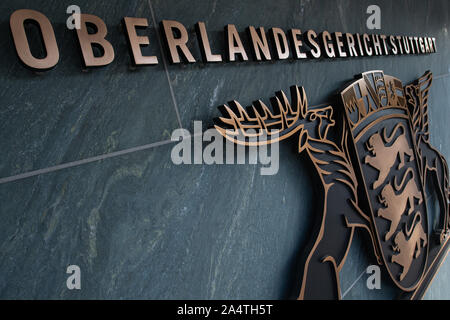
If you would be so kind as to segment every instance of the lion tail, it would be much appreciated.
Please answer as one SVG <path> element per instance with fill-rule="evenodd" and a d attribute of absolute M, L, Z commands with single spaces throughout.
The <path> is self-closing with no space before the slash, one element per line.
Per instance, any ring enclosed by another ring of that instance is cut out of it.
<path fill-rule="evenodd" d="M 410 166 L 406 171 L 404 175 L 400 184 L 398 184 L 397 179 L 397 177 L 395 177 L 394 182 L 394 186 L 397 192 L 404 189 L 406 185 L 406 182 L 412 179 L 414 179 L 414 171 Z M 411 179 L 407 180 L 408 177 L 411 172 Z"/>
<path fill-rule="evenodd" d="M 420 223 L 422 218 L 421 217 L 420 212 L 417 212 L 414 217 L 414 219 L 412 224 L 410 228 L 409 229 L 407 225 L 406 228 L 406 234 L 408 238 L 411 237 L 412 233 L 417 225 Z"/>
<path fill-rule="evenodd" d="M 404 134 L 407 131 L 402 123 L 400 123 L 395 126 L 393 131 L 392 131 L 391 135 L 387 136 L 386 131 L 386 127 L 384 130 L 384 139 L 386 143 L 386 144 L 390 144 L 393 140 L 397 134 L 397 132 L 401 129 Z"/>

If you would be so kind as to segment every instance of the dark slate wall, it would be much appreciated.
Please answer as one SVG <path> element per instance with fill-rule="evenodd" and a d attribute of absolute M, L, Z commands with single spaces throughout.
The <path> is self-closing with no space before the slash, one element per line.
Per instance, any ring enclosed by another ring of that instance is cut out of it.
<path fill-rule="evenodd" d="M 430 68 L 436 77 L 431 93 L 431 123 L 433 144 L 450 160 L 449 131 L 450 45 L 448 33 L 450 6 L 448 1 L 376 1 L 382 10 L 382 34 L 428 35 L 437 37 L 438 53 L 432 55 L 366 58 L 339 60 L 232 63 L 212 65 L 169 66 L 166 74 L 156 35 L 159 29 L 152 21 L 152 10 L 157 22 L 163 19 L 178 20 L 188 27 L 192 39 L 189 44 L 196 58 L 200 55 L 193 28 L 197 20 L 206 22 L 214 51 L 224 51 L 223 26 L 235 23 L 246 44 L 245 26 L 255 26 L 308 29 L 366 33 L 366 9 L 373 1 L 346 0 L 214 1 L 133 0 L 75 1 L 84 12 L 100 16 L 109 25 L 109 39 L 116 50 L 116 61 L 107 67 L 83 73 L 74 34 L 65 28 L 66 8 L 74 1 L 58 0 L 15 0 L 0 2 L 0 179 L 76 161 L 77 166 L 0 184 L 0 298 L 132 298 L 217 299 L 221 298 L 276 299 L 290 297 L 298 268 L 296 264 L 310 234 L 316 200 L 307 169 L 295 152 L 295 143 L 282 143 L 280 171 L 276 176 L 260 176 L 258 166 L 175 166 L 171 161 L 171 132 L 180 126 L 193 130 L 193 120 L 202 120 L 206 128 L 218 114 L 217 106 L 235 98 L 246 105 L 259 98 L 267 100 L 273 92 L 296 84 L 305 86 L 311 105 L 324 103 L 355 75 L 368 70 L 380 69 L 409 83 Z M 23 68 L 16 57 L 9 31 L 9 16 L 15 9 L 36 9 L 48 16 L 54 25 L 61 56 L 60 64 L 52 71 L 38 75 Z M 347 298 L 393 298 L 397 293 L 384 273 L 382 291 L 367 291 L 364 276 L 355 281 L 373 260 L 363 235 L 358 234 L 342 274 L 341 287 Z M 160 65 L 149 68 L 132 69 L 120 21 L 123 16 L 147 17 L 151 25 L 147 31 L 152 43 L 148 53 L 158 55 Z M 445 285 L 450 279 L 448 261 L 427 294 L 431 298 L 450 298 L 450 293 Z M 66 287 L 66 266 L 78 264 L 82 272 L 82 291 L 69 291 Z M 145 145 L 145 150 L 88 163 L 81 160 Z"/>

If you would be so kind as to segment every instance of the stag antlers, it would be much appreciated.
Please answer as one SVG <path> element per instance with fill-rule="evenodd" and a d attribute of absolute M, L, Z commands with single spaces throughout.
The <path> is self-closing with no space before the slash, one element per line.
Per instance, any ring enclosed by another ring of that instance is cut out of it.
<path fill-rule="evenodd" d="M 275 97 L 270 100 L 274 111 L 270 110 L 268 106 L 259 100 L 250 107 L 244 109 L 236 100 L 229 103 L 230 106 L 224 105 L 219 108 L 224 117 L 215 119 L 215 127 L 225 138 L 234 143 L 249 146 L 258 146 L 270 144 L 281 141 L 290 137 L 300 130 L 304 126 L 302 121 L 305 117 L 308 110 L 308 103 L 305 91 L 303 87 L 294 86 L 290 88 L 292 103 L 289 102 L 285 94 L 281 91 L 277 92 Z M 259 138 L 258 141 L 248 141 L 255 138 Z"/>

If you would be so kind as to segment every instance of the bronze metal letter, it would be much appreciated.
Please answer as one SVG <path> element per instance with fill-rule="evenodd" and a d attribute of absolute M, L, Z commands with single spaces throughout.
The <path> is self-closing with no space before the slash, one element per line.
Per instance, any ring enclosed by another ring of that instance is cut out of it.
<path fill-rule="evenodd" d="M 422 38 L 423 43 L 424 47 L 425 53 L 430 53 L 430 48 L 428 42 L 428 38 L 424 37 L 426 38 Z"/>
<path fill-rule="evenodd" d="M 395 37 L 391 35 L 389 38 L 391 49 L 392 54 L 397 55 L 398 53 L 397 45 L 396 45 L 395 41 Z"/>
<path fill-rule="evenodd" d="M 379 35 L 372 34 L 372 40 L 373 46 L 375 53 L 376 56 L 382 55 L 382 51 L 381 46 Z"/>
<path fill-rule="evenodd" d="M 227 37 L 228 53 L 228 61 L 232 62 L 236 61 L 236 55 L 238 54 L 241 56 L 241 60 L 246 61 L 248 61 L 248 57 L 246 52 L 236 28 L 235 25 L 229 24 L 225 29 L 226 39 Z"/>
<path fill-rule="evenodd" d="M 430 37 L 428 41 L 429 41 L 430 50 L 432 53 L 436 52 L 435 49 L 435 47 L 433 43 L 433 39 L 431 38 Z"/>
<path fill-rule="evenodd" d="M 213 54 L 211 48 L 209 40 L 206 29 L 205 23 L 203 22 L 198 22 L 196 26 L 196 30 L 200 44 L 200 50 L 202 55 L 203 61 L 203 62 L 208 63 L 222 62 L 222 55 L 218 54 Z"/>
<path fill-rule="evenodd" d="M 414 39 L 415 45 L 416 51 L 415 49 L 416 54 L 419 54 L 420 53 L 420 49 L 418 41 L 420 39 L 417 37 L 412 38 Z"/>
<path fill-rule="evenodd" d="M 421 54 L 426 53 L 424 45 L 424 42 L 422 37 L 419 37 L 419 44 L 420 52 L 423 53 Z"/>
<path fill-rule="evenodd" d="M 22 9 L 14 12 L 10 18 L 10 26 L 17 54 L 24 65 L 32 69 L 32 70 L 43 71 L 48 70 L 56 66 L 59 60 L 59 52 L 53 28 L 50 22 L 46 16 L 39 12 L 34 10 Z M 31 21 L 39 27 L 42 37 L 43 44 L 46 52 L 46 57 L 41 59 L 35 58 L 31 52 L 28 41 L 24 25 L 26 21 Z"/>
<path fill-rule="evenodd" d="M 249 26 L 248 30 L 252 43 L 252 51 L 255 60 L 260 61 L 264 60 L 266 61 L 271 60 L 271 56 L 269 47 L 266 35 L 263 27 L 260 27 L 259 30 L 260 35 L 259 36 L 257 31 L 254 26 Z"/>
<path fill-rule="evenodd" d="M 388 49 L 386 39 L 387 41 L 387 36 L 385 35 L 380 35 L 380 39 L 382 40 L 383 44 L 384 53 L 385 55 L 389 55 L 389 51 Z"/>
<path fill-rule="evenodd" d="M 359 51 L 361 56 L 364 56 L 365 55 L 361 39 L 361 35 L 358 33 L 354 36 L 358 39 L 357 40 Z"/>
<path fill-rule="evenodd" d="M 402 54 L 404 54 L 402 40 L 403 38 L 401 36 L 397 36 L 396 39 L 397 39 L 400 52 L 400 54 L 404 55 Z"/>
<path fill-rule="evenodd" d="M 407 37 L 403 37 L 403 43 L 405 54 L 410 54 L 411 52 L 409 41 Z"/>
<path fill-rule="evenodd" d="M 170 52 L 170 63 L 175 64 L 181 63 L 181 59 L 179 53 L 182 52 L 184 61 L 191 63 L 197 62 L 186 45 L 189 39 L 187 30 L 181 23 L 177 21 L 167 20 L 163 20 L 162 25 L 164 33 L 164 38 Z M 178 38 L 175 37 L 174 31 L 177 32 Z"/>
<path fill-rule="evenodd" d="M 301 49 L 303 45 L 301 38 L 302 35 L 301 30 L 297 29 L 291 29 L 289 33 L 292 41 L 292 45 L 295 59 L 306 59 L 307 57 L 306 53 L 302 52 Z"/>
<path fill-rule="evenodd" d="M 132 58 L 133 65 L 137 66 L 140 65 L 154 65 L 158 64 L 158 58 L 155 56 L 142 56 L 141 46 L 147 46 L 151 43 L 147 36 L 138 36 L 136 30 L 138 28 L 144 28 L 148 27 L 148 20 L 144 18 L 138 18 L 124 17 L 124 25 L 125 25 L 128 37 L 127 38 L 130 50 L 130 54 Z"/>
<path fill-rule="evenodd" d="M 307 53 L 308 57 L 312 58 L 317 59 L 321 57 L 321 50 L 320 46 L 317 41 L 317 33 L 313 30 L 308 30 L 306 34 L 306 37 L 305 42 L 307 46 L 311 48 L 311 50 Z"/>
<path fill-rule="evenodd" d="M 408 38 L 411 44 L 411 48 L 412 54 L 416 54 L 416 49 L 414 45 L 414 37 L 410 37 Z"/>
<path fill-rule="evenodd" d="M 321 40 L 322 49 L 324 50 L 327 57 L 330 58 L 335 58 L 336 56 L 334 48 L 332 43 L 332 39 L 331 34 L 327 31 L 323 31 L 320 36 Z"/>
<path fill-rule="evenodd" d="M 283 30 L 279 28 L 273 28 L 272 27 L 271 32 L 275 45 L 277 59 L 282 60 L 288 59 L 290 54 L 287 38 Z M 283 44 L 281 44 L 280 39 L 281 38 Z"/>
<path fill-rule="evenodd" d="M 114 61 L 115 55 L 114 50 L 110 42 L 108 42 L 105 38 L 107 34 L 107 27 L 103 20 L 94 15 L 86 14 L 80 14 L 81 28 L 77 29 L 77 33 L 84 61 L 84 67 L 95 67 L 106 66 Z M 95 57 L 92 45 L 101 47 L 104 55 L 100 57 Z M 96 26 L 97 32 L 91 35 L 88 31 L 88 23 Z"/>
<path fill-rule="evenodd" d="M 344 49 L 344 42 L 343 44 L 342 36 L 343 36 L 341 32 L 336 32 L 332 35 L 334 35 L 334 44 L 338 51 L 338 55 L 340 58 L 344 58 L 347 57 L 347 54 Z"/>
<path fill-rule="evenodd" d="M 364 33 L 363 35 L 363 39 L 365 52 L 368 56 L 372 56 L 373 55 L 373 51 L 369 44 L 369 42 L 370 38 L 368 34 Z"/>
<path fill-rule="evenodd" d="M 355 45 L 355 41 L 354 36 L 350 33 L 346 33 L 345 36 L 344 41 L 344 45 L 346 48 L 347 52 L 348 52 L 350 57 L 358 57 L 358 54 Z"/>

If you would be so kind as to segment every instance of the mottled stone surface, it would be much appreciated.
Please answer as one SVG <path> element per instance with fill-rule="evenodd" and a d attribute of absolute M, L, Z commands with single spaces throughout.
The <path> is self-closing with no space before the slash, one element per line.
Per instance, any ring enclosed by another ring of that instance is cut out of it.
<path fill-rule="evenodd" d="M 76 32 L 66 29 L 66 9 L 74 1 L 36 1 L 9 1 L 0 3 L 1 20 L 0 25 L 0 55 L 2 59 L 0 66 L 0 99 L 1 103 L 0 148 L 3 150 L 0 163 L 0 176 L 4 177 L 129 148 L 158 141 L 170 139 L 171 131 L 179 127 L 170 94 L 167 78 L 162 65 L 134 70 L 130 69 L 130 59 L 125 37 L 121 25 L 121 19 L 126 15 L 150 17 L 150 10 L 146 1 L 77 1 L 83 12 L 95 14 L 103 18 L 109 29 L 108 39 L 115 48 L 115 62 L 104 68 L 92 70 L 87 73 L 82 72 L 82 62 L 78 47 Z M 37 75 L 24 68 L 16 57 L 15 50 L 9 31 L 9 15 L 21 7 L 38 10 L 45 14 L 53 24 L 60 52 L 60 61 L 56 68 L 43 75 Z M 151 47 L 150 53 L 161 56 L 157 45 Z M 150 37 L 155 39 L 155 29 L 150 27 Z"/>
<path fill-rule="evenodd" d="M 276 176 L 260 176 L 258 166 L 249 165 L 223 166 L 189 165 L 175 166 L 170 159 L 172 144 L 0 185 L 0 298 L 42 299 L 130 299 L 281 299 L 291 297 L 298 268 L 297 263 L 310 234 L 312 224 L 317 215 L 314 209 L 317 197 L 312 192 L 308 169 L 296 153 L 295 141 L 282 143 L 280 171 Z M 151 15 L 151 4 L 157 21 L 174 18 L 187 26 L 191 37 L 189 46 L 196 58 L 200 59 L 198 44 L 194 36 L 194 23 L 205 21 L 214 52 L 224 52 L 223 28 L 227 23 L 235 24 L 248 45 L 245 26 L 257 26 L 322 30 L 367 33 L 365 10 L 373 1 L 342 0 L 296 1 L 208 1 L 140 0 L 76 1 L 83 12 L 97 15 L 104 19 L 110 31 L 108 37 L 116 51 L 116 62 L 105 68 L 82 72 L 75 35 L 65 28 L 66 7 L 74 1 L 15 0 L 0 3 L 0 149 L 0 178 L 169 139 L 173 130 L 179 126 Z M 448 35 L 450 5 L 448 1 L 387 1 L 377 1 L 382 10 L 382 34 L 428 35 L 437 37 L 438 53 L 433 55 L 367 58 L 339 60 L 232 63 L 209 65 L 169 66 L 168 72 L 183 127 L 193 130 L 193 120 L 202 120 L 206 128 L 218 114 L 217 106 L 235 98 L 245 105 L 261 98 L 266 101 L 276 91 L 296 84 L 305 86 L 311 105 L 325 102 L 357 74 L 369 70 L 380 69 L 408 83 L 430 68 L 437 77 L 432 87 L 430 113 L 433 144 L 450 160 L 449 138 L 450 46 Z M 20 8 L 38 9 L 52 19 L 62 59 L 55 69 L 42 75 L 36 75 L 23 68 L 16 57 L 8 26 L 9 14 Z M 398 294 L 383 270 L 381 291 L 369 291 L 365 285 L 367 274 L 355 281 L 374 259 L 364 233 L 357 233 L 341 276 L 341 287 L 346 299 L 392 299 Z M 126 15 L 149 18 L 151 45 L 146 54 L 158 55 L 159 66 L 132 70 L 120 22 Z M 449 299 L 450 264 L 447 260 L 428 292 L 426 298 Z M 82 273 L 82 291 L 69 291 L 66 287 L 66 267 L 72 264 L 80 265 Z"/>

